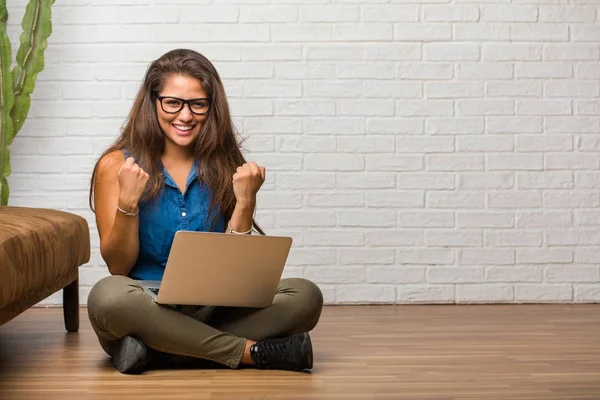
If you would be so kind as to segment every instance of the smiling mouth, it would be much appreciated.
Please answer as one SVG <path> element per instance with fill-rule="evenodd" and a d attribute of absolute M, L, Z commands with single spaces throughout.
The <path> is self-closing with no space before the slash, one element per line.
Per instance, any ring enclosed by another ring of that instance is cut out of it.
<path fill-rule="evenodd" d="M 175 128 L 177 130 L 184 133 L 191 131 L 195 126 L 196 125 L 180 125 L 172 124 Z"/>

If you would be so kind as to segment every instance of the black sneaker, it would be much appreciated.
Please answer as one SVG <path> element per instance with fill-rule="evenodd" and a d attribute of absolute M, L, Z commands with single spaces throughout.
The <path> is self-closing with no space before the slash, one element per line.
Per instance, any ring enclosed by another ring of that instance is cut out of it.
<path fill-rule="evenodd" d="M 279 369 L 296 371 L 300 371 L 306 369 L 311 369 L 313 365 L 313 356 L 311 340 L 309 334 L 305 332 L 288 337 L 280 338 L 268 339 L 258 342 L 251 346 L 250 351 L 251 357 L 255 365 L 260 369 Z"/>
<path fill-rule="evenodd" d="M 114 352 L 112 362 L 118 371 L 125 374 L 136 374 L 144 371 L 150 362 L 150 356 L 148 350 L 142 341 L 131 336 L 126 336 L 121 339 Z"/>

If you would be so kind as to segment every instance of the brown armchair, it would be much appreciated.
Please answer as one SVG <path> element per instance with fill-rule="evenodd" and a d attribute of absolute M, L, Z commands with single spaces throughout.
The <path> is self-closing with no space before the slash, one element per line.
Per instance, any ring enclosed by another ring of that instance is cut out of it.
<path fill-rule="evenodd" d="M 6 206 L 0 208 L 0 326 L 57 291 L 63 288 L 63 309 L 66 330 L 75 333 L 79 328 L 79 315 L 78 268 L 90 260 L 90 236 L 88 222 L 82 217 L 71 213 L 49 209 Z"/>

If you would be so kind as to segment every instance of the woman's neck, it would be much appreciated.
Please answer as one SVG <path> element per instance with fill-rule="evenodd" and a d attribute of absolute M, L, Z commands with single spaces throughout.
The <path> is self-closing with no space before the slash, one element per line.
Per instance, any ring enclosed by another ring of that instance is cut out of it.
<path fill-rule="evenodd" d="M 190 148 L 186 148 L 172 144 L 167 141 L 165 144 L 165 148 L 161 157 L 164 163 L 180 163 L 188 163 L 193 162 L 194 156 L 193 150 Z"/>

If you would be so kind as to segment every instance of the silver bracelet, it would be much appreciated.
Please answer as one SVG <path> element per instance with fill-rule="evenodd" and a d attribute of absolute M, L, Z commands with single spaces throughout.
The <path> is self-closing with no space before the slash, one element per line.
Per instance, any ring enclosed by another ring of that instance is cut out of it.
<path fill-rule="evenodd" d="M 238 232 L 233 230 L 229 224 L 228 227 L 228 232 L 234 234 L 242 235 L 250 233 L 254 230 L 254 228 L 253 226 L 248 230 L 244 232 Z"/>
<path fill-rule="evenodd" d="M 127 216 L 129 216 L 133 217 L 138 215 L 139 211 L 139 206 L 138 208 L 134 213 L 128 212 L 122 209 L 117 205 L 117 210 Z"/>

